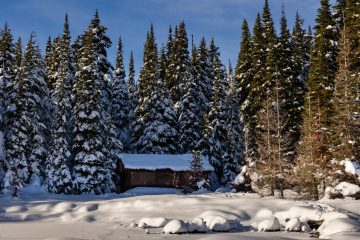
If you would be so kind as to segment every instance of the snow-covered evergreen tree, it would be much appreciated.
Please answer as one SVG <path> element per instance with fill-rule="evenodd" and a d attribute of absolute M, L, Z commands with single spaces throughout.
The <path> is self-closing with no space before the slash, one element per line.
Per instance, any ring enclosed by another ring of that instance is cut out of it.
<path fill-rule="evenodd" d="M 166 71 L 165 84 L 169 91 L 172 100 L 175 105 L 185 93 L 188 85 L 191 80 L 192 76 L 191 63 L 188 48 L 188 40 L 184 22 L 181 22 L 177 31 L 172 47 L 168 67 Z"/>
<path fill-rule="evenodd" d="M 243 161 L 243 141 L 242 137 L 243 133 L 243 125 L 241 120 L 240 111 L 239 97 L 237 92 L 238 88 L 238 85 L 233 74 L 233 70 L 231 64 L 229 63 L 228 83 L 229 87 L 227 95 L 226 103 L 228 113 L 227 126 L 227 139 L 225 144 L 227 148 L 226 150 L 226 154 L 224 158 L 223 169 L 223 181 L 226 182 L 232 181 L 236 177 L 240 164 L 244 165 Z"/>
<path fill-rule="evenodd" d="M 140 74 L 138 93 L 139 99 L 137 107 L 135 111 L 135 122 L 133 128 L 133 142 L 134 150 L 140 153 L 175 153 L 179 150 L 177 141 L 178 135 L 176 127 L 176 116 L 173 108 L 173 104 L 171 100 L 168 96 L 168 92 L 164 84 L 159 77 L 159 66 L 157 54 L 157 48 L 154 35 L 153 26 L 151 27 L 150 33 L 147 34 L 147 40 L 144 49 L 144 64 Z"/>
<path fill-rule="evenodd" d="M 91 27 L 82 36 L 81 58 L 79 64 L 79 70 L 76 75 L 76 80 L 74 86 L 74 91 L 76 100 L 73 111 L 74 133 L 73 145 L 74 163 L 74 191 L 77 193 L 93 193 L 98 194 L 110 192 L 114 190 L 114 184 L 112 178 L 115 164 L 110 157 L 110 150 L 107 149 L 106 138 L 104 134 L 107 122 L 102 113 L 104 106 L 104 102 L 102 101 L 101 90 L 102 85 L 98 83 L 98 61 L 97 57 L 96 46 L 93 39 L 94 35 Z"/>
<path fill-rule="evenodd" d="M 226 104 L 227 93 L 226 92 L 226 72 L 223 65 L 220 60 L 219 51 L 214 56 L 214 63 L 213 67 L 214 77 L 214 83 L 213 88 L 212 101 L 210 105 L 210 111 L 207 115 L 205 119 L 205 123 L 203 131 L 203 138 L 199 142 L 196 147 L 196 148 L 201 150 L 204 155 L 207 156 L 211 164 L 212 164 L 219 179 L 222 179 L 223 175 L 223 170 L 224 164 L 223 159 L 227 153 L 226 149 L 227 131 L 228 110 Z"/>
<path fill-rule="evenodd" d="M 0 32 L 0 190 L 2 187 L 2 182 L 4 175 L 6 167 L 5 160 L 5 137 L 6 127 L 7 109 L 9 105 L 9 98 L 11 94 L 11 86 L 15 83 L 14 60 L 14 54 L 15 48 L 13 42 L 13 37 L 11 31 L 6 23 L 3 28 Z"/>
<path fill-rule="evenodd" d="M 332 101 L 334 86 L 334 80 L 337 67 L 336 59 L 337 53 L 337 45 L 338 37 L 334 20 L 331 14 L 329 0 L 321 0 L 321 6 L 318 11 L 318 14 L 316 19 L 315 32 L 314 46 L 311 53 L 310 72 L 308 83 L 309 91 L 315 95 L 313 96 L 319 97 L 320 103 L 320 108 L 322 112 L 322 118 L 323 124 L 321 125 L 329 131 L 330 121 L 333 111 L 333 105 Z"/>
<path fill-rule="evenodd" d="M 44 109 L 43 103 L 47 96 L 47 90 L 44 78 L 44 72 L 45 64 L 42 58 L 37 44 L 35 41 L 35 36 L 32 32 L 24 54 L 21 66 L 21 71 L 19 77 L 18 89 L 16 105 L 16 109 L 14 113 L 14 121 L 9 132 L 10 137 L 7 146 L 7 157 L 9 165 L 6 176 L 4 180 L 4 186 L 9 189 L 13 188 L 15 191 L 30 181 L 30 178 L 36 178 L 42 176 L 41 169 L 44 162 L 46 154 L 44 130 L 45 132 L 45 126 L 43 122 L 42 110 Z"/>
<path fill-rule="evenodd" d="M 125 70 L 123 62 L 122 42 L 120 37 L 119 39 L 117 48 L 116 67 L 113 80 L 111 83 L 111 96 L 112 110 L 111 108 L 112 118 L 113 122 L 116 129 L 117 137 L 123 144 L 125 151 L 128 149 L 129 141 L 130 139 L 129 134 L 129 116 L 130 106 L 128 88 L 125 78 Z"/>
<path fill-rule="evenodd" d="M 276 69 L 279 74 L 278 79 L 280 83 L 280 95 L 281 109 L 280 110 L 282 114 L 286 113 L 285 119 L 286 123 L 281 131 L 287 133 L 288 141 L 288 149 L 284 149 L 289 160 L 294 161 L 296 156 L 296 147 L 301 135 L 301 128 L 304 103 L 304 98 L 306 90 L 306 85 L 304 79 L 301 78 L 303 68 L 296 74 L 294 68 L 294 45 L 291 45 L 290 39 L 291 37 L 290 33 L 287 27 L 287 20 L 285 14 L 284 6 L 283 6 L 280 25 L 280 34 L 277 46 L 277 56 L 278 56 Z M 301 65 L 305 64 L 305 56 L 301 54 L 300 59 Z M 303 47 L 303 41 L 300 41 L 299 46 L 301 50 L 297 50 L 297 52 L 306 50 Z"/>
<path fill-rule="evenodd" d="M 54 84 L 54 91 L 51 97 L 54 105 L 54 109 L 53 120 L 51 126 L 51 134 L 52 140 L 49 153 L 46 162 L 46 173 L 47 177 L 46 184 L 49 192 L 58 193 L 70 193 L 72 190 L 72 181 L 70 171 L 68 166 L 71 155 L 70 150 L 70 110 L 72 108 L 71 99 L 71 93 L 73 74 L 71 60 L 70 35 L 67 14 L 65 20 L 63 33 L 61 37 L 59 63 L 58 62 L 59 67 Z"/>
<path fill-rule="evenodd" d="M 181 97 L 178 105 L 176 109 L 178 120 L 179 138 L 179 142 L 182 147 L 182 152 L 190 152 L 195 149 L 196 144 L 197 144 L 201 137 L 201 130 L 202 118 L 200 105 L 197 99 L 198 95 L 200 91 L 198 86 L 193 80 L 189 85 L 188 89 L 185 95 Z"/>
<path fill-rule="evenodd" d="M 266 47 L 265 43 L 264 38 L 263 28 L 260 14 L 258 14 L 255 23 L 253 30 L 253 36 L 252 40 L 253 44 L 252 57 L 252 69 L 253 79 L 250 85 L 249 96 L 249 102 L 244 102 L 244 106 L 242 106 L 242 112 L 246 112 L 244 116 L 245 123 L 244 130 L 244 136 L 245 158 L 246 162 L 250 165 L 257 160 L 259 156 L 257 144 L 257 140 L 261 134 L 259 130 L 259 118 L 258 114 L 261 108 L 261 104 L 263 99 L 264 93 L 265 74 L 266 74 L 264 66 L 266 62 Z"/>
<path fill-rule="evenodd" d="M 133 53 L 131 50 L 129 64 L 129 69 L 127 83 L 128 90 L 129 104 L 129 130 L 131 130 L 131 124 L 133 123 L 134 119 L 134 113 L 136 106 L 137 102 L 137 98 L 136 94 L 137 88 L 135 80 L 135 73 L 134 60 Z M 131 149 L 131 146 L 128 146 L 129 149 Z"/>
<path fill-rule="evenodd" d="M 194 53 L 194 59 L 193 64 L 195 84 L 199 86 L 199 90 L 197 98 L 198 103 L 200 107 L 201 112 L 200 118 L 202 119 L 207 113 L 209 109 L 209 105 L 212 99 L 212 70 L 210 66 L 210 59 L 209 52 L 206 45 L 206 41 L 204 37 L 201 40 L 201 41 L 199 46 Z"/>

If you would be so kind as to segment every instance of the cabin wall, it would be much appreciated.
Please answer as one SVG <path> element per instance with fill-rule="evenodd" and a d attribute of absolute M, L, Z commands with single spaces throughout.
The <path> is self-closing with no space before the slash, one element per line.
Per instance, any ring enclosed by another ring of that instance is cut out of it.
<path fill-rule="evenodd" d="M 120 173 L 120 184 L 121 186 L 119 190 L 122 192 L 132 188 L 139 187 L 160 187 L 177 188 L 181 188 L 189 185 L 189 180 L 191 176 L 191 171 L 174 171 L 170 169 L 149 170 L 143 169 L 130 169 L 122 168 L 122 171 Z M 207 177 L 211 172 L 204 172 L 204 177 Z"/>

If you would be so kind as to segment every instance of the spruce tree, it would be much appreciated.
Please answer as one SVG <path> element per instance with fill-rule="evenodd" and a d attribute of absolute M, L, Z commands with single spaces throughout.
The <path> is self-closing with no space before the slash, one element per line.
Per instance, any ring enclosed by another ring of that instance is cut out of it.
<path fill-rule="evenodd" d="M 262 14 L 263 30 L 264 37 L 263 40 L 265 45 L 266 53 L 266 58 L 265 67 L 266 71 L 264 76 L 265 80 L 264 85 L 264 91 L 270 91 L 274 85 L 275 76 L 280 74 L 276 71 L 277 57 L 277 38 L 275 29 L 274 24 L 270 10 L 268 0 L 265 0 Z"/>
<path fill-rule="evenodd" d="M 45 128 L 43 120 L 42 111 L 44 108 L 42 100 L 47 98 L 47 91 L 44 79 L 44 72 L 45 64 L 41 57 L 37 43 L 35 41 L 35 34 L 32 33 L 28 42 L 21 65 L 17 94 L 16 109 L 13 114 L 14 120 L 8 133 L 10 137 L 7 146 L 7 151 L 6 156 L 9 166 L 3 183 L 6 188 L 11 189 L 15 192 L 25 184 L 29 182 L 31 178 L 37 178 L 42 176 L 41 167 L 44 163 L 44 159 L 46 155 L 45 138 L 44 134 Z"/>
<path fill-rule="evenodd" d="M 49 59 L 51 58 L 52 46 L 53 43 L 50 36 L 49 36 L 46 44 L 45 53 L 45 62 L 47 65 L 47 66 L 49 65 L 51 60 Z"/>
<path fill-rule="evenodd" d="M 223 159 L 227 153 L 226 150 L 227 130 L 228 110 L 226 104 L 227 93 L 226 92 L 226 76 L 223 64 L 221 63 L 220 58 L 218 50 L 214 55 L 214 63 L 213 67 L 214 81 L 212 99 L 210 106 L 210 110 L 205 119 L 205 123 L 203 131 L 203 138 L 199 142 L 196 147 L 196 148 L 201 150 L 204 155 L 207 156 L 210 162 L 214 168 L 217 175 L 221 182 L 225 183 L 228 179 L 222 179 L 223 177 L 224 162 Z"/>
<path fill-rule="evenodd" d="M 6 23 L 3 28 L 0 32 L 0 190 L 2 187 L 2 180 L 4 176 L 5 164 L 5 142 L 6 122 L 7 109 L 9 105 L 9 96 L 11 93 L 9 86 L 13 85 L 15 80 L 14 63 L 14 50 L 13 37 L 11 31 Z"/>
<path fill-rule="evenodd" d="M 59 59 L 59 68 L 56 74 L 54 85 L 54 91 L 51 97 L 54 105 L 54 109 L 53 120 L 51 126 L 51 134 L 52 140 L 50 152 L 47 158 L 46 165 L 46 169 L 47 179 L 46 184 L 49 192 L 58 193 L 70 193 L 72 190 L 72 181 L 70 171 L 68 166 L 71 155 L 70 152 L 70 122 L 71 116 L 68 110 L 72 108 L 71 97 L 71 92 L 73 76 L 73 67 L 71 62 L 70 34 L 69 29 L 68 18 L 66 14 L 63 33 L 61 37 L 61 41 L 59 50 L 60 54 Z"/>
<path fill-rule="evenodd" d="M 127 82 L 128 89 L 129 105 L 129 129 L 131 129 L 131 124 L 133 123 L 134 119 L 134 113 L 136 106 L 137 102 L 137 98 L 136 94 L 137 88 L 135 81 L 135 71 L 134 62 L 133 53 L 131 50 L 130 57 L 129 66 L 129 70 Z M 131 148 L 130 146 L 127 147 Z"/>
<path fill-rule="evenodd" d="M 191 63 L 189 55 L 188 46 L 188 40 L 184 22 L 181 22 L 177 31 L 176 34 L 171 51 L 171 55 L 169 61 L 168 67 L 166 71 L 165 84 L 169 91 L 172 101 L 176 104 L 185 93 L 188 85 L 192 78 Z"/>
<path fill-rule="evenodd" d="M 283 7 L 281 17 L 281 29 L 277 47 L 278 62 L 276 68 L 279 73 L 280 90 L 280 100 L 282 103 L 282 109 L 280 109 L 282 114 L 286 113 L 285 119 L 286 123 L 284 127 L 285 128 L 280 131 L 289 133 L 288 136 L 288 149 L 285 149 L 288 159 L 292 161 L 295 159 L 296 154 L 295 152 L 297 143 L 300 139 L 301 131 L 302 115 L 304 104 L 304 98 L 306 87 L 305 81 L 301 77 L 302 69 L 300 70 L 300 74 L 295 74 L 294 65 L 294 58 L 295 54 L 293 54 L 295 46 L 291 44 L 290 40 L 291 36 L 287 26 L 287 20 L 285 14 L 284 5 Z M 300 48 L 296 51 L 303 51 L 303 44 L 300 40 Z M 305 64 L 304 60 L 304 56 L 300 56 L 300 60 L 301 64 Z"/>
<path fill-rule="evenodd" d="M 176 114 L 173 110 L 173 104 L 171 100 L 168 96 L 168 91 L 159 77 L 159 64 L 157 54 L 157 47 L 154 34 L 153 25 L 147 35 L 147 40 L 144 47 L 143 67 L 140 72 L 139 87 L 137 93 L 139 97 L 138 103 L 135 112 L 135 120 L 132 133 L 132 140 L 134 151 L 141 153 L 175 153 L 179 150 L 177 144 Z"/>
<path fill-rule="evenodd" d="M 209 109 L 209 105 L 212 99 L 212 70 L 210 66 L 210 59 L 209 52 L 206 45 L 206 41 L 204 37 L 203 37 L 198 48 L 196 49 L 195 56 L 196 60 L 193 65 L 195 82 L 199 87 L 199 91 L 197 99 L 201 109 L 201 119 L 205 116 Z"/>
<path fill-rule="evenodd" d="M 239 99 L 238 92 L 238 85 L 233 74 L 232 65 L 229 63 L 228 83 L 229 87 L 227 95 L 226 103 L 228 119 L 227 120 L 227 131 L 226 150 L 226 154 L 224 158 L 223 169 L 223 182 L 233 181 L 241 164 L 243 159 L 243 141 L 242 137 L 243 125 L 241 120 Z"/>
<path fill-rule="evenodd" d="M 178 118 L 179 142 L 182 147 L 182 152 L 188 153 L 195 149 L 196 144 L 197 144 L 201 137 L 201 127 L 202 121 L 201 114 L 201 110 L 199 102 L 197 101 L 199 92 L 200 92 L 199 87 L 193 80 L 189 85 L 186 95 L 182 96 L 176 109 L 177 114 Z"/>
<path fill-rule="evenodd" d="M 244 116 L 244 146 L 245 158 L 246 162 L 250 165 L 258 159 L 259 155 L 258 156 L 257 140 L 261 134 L 260 135 L 259 128 L 259 123 L 258 125 L 259 118 L 258 114 L 261 108 L 261 102 L 264 96 L 264 90 L 263 86 L 265 82 L 264 77 L 266 73 L 264 68 L 266 61 L 266 48 L 264 40 L 263 28 L 260 15 L 258 13 L 255 23 L 253 31 L 253 35 L 252 68 L 253 79 L 250 85 L 249 97 L 249 101 L 245 103 L 242 107 L 242 112 L 247 112 Z"/>
<path fill-rule="evenodd" d="M 73 169 L 74 185 L 74 193 L 93 193 L 98 194 L 110 192 L 114 190 L 113 175 L 115 164 L 110 157 L 110 152 L 107 147 L 106 138 L 104 135 L 106 129 L 106 119 L 102 113 L 105 104 L 101 95 L 101 89 L 102 85 L 98 83 L 98 74 L 97 47 L 95 43 L 92 28 L 89 28 L 82 36 L 81 58 L 79 64 L 79 70 L 76 75 L 76 80 L 74 86 L 75 97 L 76 101 L 73 110 L 73 117 L 74 127 L 73 132 L 74 138 L 73 143 L 74 165 Z"/>
<path fill-rule="evenodd" d="M 320 107 L 322 114 L 323 127 L 329 130 L 330 125 L 330 121 L 333 111 L 332 96 L 333 98 L 334 83 L 335 73 L 337 69 L 336 57 L 337 55 L 337 43 L 338 37 L 335 30 L 335 22 L 331 14 L 329 0 L 321 0 L 321 6 L 318 11 L 318 14 L 316 19 L 315 34 L 314 46 L 311 54 L 310 71 L 308 83 L 309 91 L 315 96 L 319 96 Z"/>
<path fill-rule="evenodd" d="M 130 105 L 129 98 L 128 87 L 125 78 L 125 70 L 123 62 L 122 42 L 120 37 L 119 39 L 117 49 L 116 65 L 116 69 L 115 69 L 113 81 L 111 83 L 111 101 L 112 107 L 111 111 L 112 115 L 112 119 L 116 130 L 117 139 L 120 139 L 123 144 L 125 150 L 127 150 L 129 146 L 129 118 Z"/>

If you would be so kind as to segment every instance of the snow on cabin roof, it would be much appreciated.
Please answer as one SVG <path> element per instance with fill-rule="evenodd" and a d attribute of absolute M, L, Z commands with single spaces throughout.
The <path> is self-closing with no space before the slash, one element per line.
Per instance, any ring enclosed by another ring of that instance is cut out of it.
<path fill-rule="evenodd" d="M 190 161 L 192 158 L 192 154 L 178 154 L 174 155 L 170 154 L 121 154 L 122 160 L 126 169 L 145 169 L 149 170 L 164 169 L 168 168 L 175 171 L 183 171 L 190 170 Z M 214 170 L 210 163 L 209 163 L 208 159 L 202 156 L 203 170 L 208 171 L 212 171 Z"/>

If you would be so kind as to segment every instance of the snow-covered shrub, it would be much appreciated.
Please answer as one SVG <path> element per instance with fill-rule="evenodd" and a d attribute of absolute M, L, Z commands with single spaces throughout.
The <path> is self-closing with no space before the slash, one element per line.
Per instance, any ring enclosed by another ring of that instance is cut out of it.
<path fill-rule="evenodd" d="M 286 231 L 293 231 L 297 232 L 301 230 L 301 223 L 299 218 L 292 218 L 290 219 L 288 220 L 290 221 L 287 221 L 285 228 Z"/>
<path fill-rule="evenodd" d="M 143 218 L 139 221 L 138 226 L 140 228 L 158 228 L 163 227 L 170 221 L 167 219 L 162 217 L 159 217 L 155 218 Z"/>
<path fill-rule="evenodd" d="M 175 219 L 176 220 L 172 220 L 165 225 L 162 232 L 165 234 L 176 234 L 187 233 L 188 231 L 188 223 L 184 221 Z"/>
<path fill-rule="evenodd" d="M 215 232 L 226 232 L 230 230 L 231 230 L 231 226 L 229 222 L 226 218 L 219 216 L 217 216 L 211 220 L 209 224 L 209 229 Z"/>
<path fill-rule="evenodd" d="M 342 182 L 340 183 L 334 187 L 327 187 L 325 191 L 325 194 L 324 199 L 332 199 L 348 197 L 352 197 L 356 199 L 360 199 L 360 188 L 358 185 L 346 182 Z"/>
<path fill-rule="evenodd" d="M 263 220 L 263 221 L 259 223 L 258 227 L 258 231 L 280 231 L 281 227 L 279 221 L 276 217 L 272 217 L 274 218 Z"/>
<path fill-rule="evenodd" d="M 208 231 L 207 227 L 204 221 L 201 217 L 195 217 L 190 223 L 189 221 L 188 228 L 188 232 L 192 232 L 203 233 Z"/>

